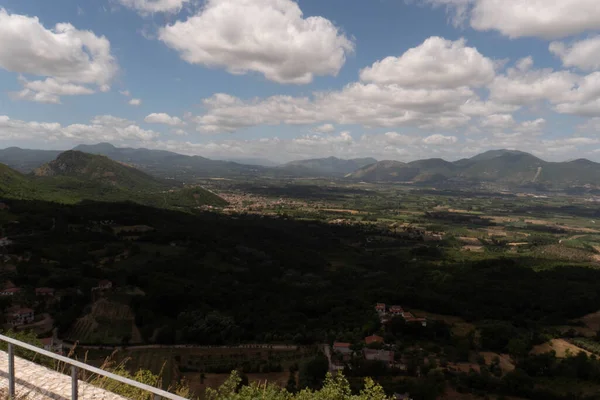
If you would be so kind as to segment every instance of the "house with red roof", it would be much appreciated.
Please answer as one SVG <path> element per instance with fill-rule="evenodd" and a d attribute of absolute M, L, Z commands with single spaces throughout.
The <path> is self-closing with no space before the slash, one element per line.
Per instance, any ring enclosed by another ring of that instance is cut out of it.
<path fill-rule="evenodd" d="M 350 347 L 351 347 L 351 343 L 341 342 L 334 342 L 334 343 L 332 348 L 334 355 L 338 355 L 341 356 L 341 360 L 344 361 L 349 361 L 351 357 L 353 352 Z"/>
<path fill-rule="evenodd" d="M 369 336 L 364 339 L 366 344 L 369 345 L 375 343 L 384 343 L 384 338 L 377 335 L 372 335 L 370 336 Z"/>
<path fill-rule="evenodd" d="M 426 318 L 419 318 L 415 317 L 412 313 L 409 312 L 405 312 L 403 316 L 406 323 L 420 323 L 423 327 L 427 327 L 427 322 Z"/>
<path fill-rule="evenodd" d="M 403 316 L 404 312 L 403 308 L 402 307 L 397 305 L 394 305 L 389 307 L 389 314 L 393 315 L 394 316 L 399 316 L 397 315 Z"/>
<path fill-rule="evenodd" d="M 377 312 L 377 313 L 381 315 L 386 313 L 386 304 L 382 303 L 377 303 L 375 307 L 375 309 Z"/>

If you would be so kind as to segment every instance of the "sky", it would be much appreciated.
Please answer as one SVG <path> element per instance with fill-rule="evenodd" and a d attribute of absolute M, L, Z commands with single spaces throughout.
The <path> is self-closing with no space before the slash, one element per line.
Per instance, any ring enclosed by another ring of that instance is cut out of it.
<path fill-rule="evenodd" d="M 600 162 L 600 8 L 595 0 L 81 0 L 0 0 L 0 148 L 68 149 L 82 143 L 109 142 L 119 147 L 143 147 L 219 159 L 266 159 L 277 162 L 333 156 L 344 158 L 367 157 L 405 161 L 426 158 L 462 159 L 493 148 L 519 149 L 553 162 L 585 157 Z"/>

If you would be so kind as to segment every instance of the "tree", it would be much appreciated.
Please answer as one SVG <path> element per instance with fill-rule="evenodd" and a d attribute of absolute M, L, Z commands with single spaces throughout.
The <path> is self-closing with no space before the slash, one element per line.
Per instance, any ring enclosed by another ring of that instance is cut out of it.
<path fill-rule="evenodd" d="M 519 363 L 518 362 L 529 353 L 530 345 L 525 339 L 521 338 L 514 338 L 509 341 L 507 348 L 509 353 L 515 362 Z"/>
<path fill-rule="evenodd" d="M 329 368 L 329 363 L 327 358 L 322 354 L 320 354 L 305 364 L 304 364 L 300 370 L 299 381 L 299 388 L 317 389 L 321 386 Z"/>
<path fill-rule="evenodd" d="M 297 389 L 297 384 L 295 374 L 294 372 L 290 371 L 289 377 L 286 386 L 286 390 L 291 393 L 296 393 Z"/>

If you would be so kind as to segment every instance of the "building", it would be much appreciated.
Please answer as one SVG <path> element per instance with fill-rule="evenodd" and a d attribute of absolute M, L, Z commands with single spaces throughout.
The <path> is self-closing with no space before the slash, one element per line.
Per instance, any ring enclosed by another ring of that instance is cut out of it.
<path fill-rule="evenodd" d="M 15 307 L 7 310 L 7 320 L 9 325 L 13 326 L 18 326 L 34 322 L 34 310 L 27 308 L 23 308 Z"/>
<path fill-rule="evenodd" d="M 402 307 L 397 305 L 395 305 L 389 307 L 389 314 L 393 315 L 394 316 L 402 316 L 404 315 L 404 311 Z"/>
<path fill-rule="evenodd" d="M 44 349 L 48 351 L 54 352 L 59 354 L 63 354 L 63 347 L 62 342 L 61 342 L 53 337 L 50 337 L 46 338 L 39 339 L 42 344 Z"/>
<path fill-rule="evenodd" d="M 383 350 L 367 349 L 363 349 L 363 355 L 365 360 L 374 361 L 380 361 L 385 363 L 389 367 L 393 366 L 394 362 L 394 351 Z"/>
<path fill-rule="evenodd" d="M 375 343 L 379 343 L 383 344 L 384 342 L 384 338 L 376 335 L 372 335 L 370 336 L 369 336 L 364 339 L 366 344 L 369 345 Z"/>
<path fill-rule="evenodd" d="M 333 347 L 334 356 L 335 355 L 340 355 L 342 360 L 345 361 L 349 361 L 353 353 L 351 349 L 350 350 L 351 345 L 350 343 L 338 342 L 334 342 Z"/>
<path fill-rule="evenodd" d="M 56 291 L 52 288 L 42 287 L 38 288 L 36 288 L 35 291 L 36 296 L 41 297 L 53 297 L 55 292 Z"/>
<path fill-rule="evenodd" d="M 375 309 L 377 312 L 377 313 L 381 315 L 386 313 L 386 305 L 383 303 L 377 303 L 375 307 Z"/>
<path fill-rule="evenodd" d="M 16 294 L 20 293 L 20 288 L 15 287 L 13 288 L 2 289 L 2 291 L 0 291 L 0 296 L 13 296 Z"/>
<path fill-rule="evenodd" d="M 420 323 L 423 327 L 427 327 L 427 322 L 426 318 L 419 318 L 415 317 L 412 313 L 408 312 L 405 312 L 403 316 L 404 319 L 406 323 Z"/>

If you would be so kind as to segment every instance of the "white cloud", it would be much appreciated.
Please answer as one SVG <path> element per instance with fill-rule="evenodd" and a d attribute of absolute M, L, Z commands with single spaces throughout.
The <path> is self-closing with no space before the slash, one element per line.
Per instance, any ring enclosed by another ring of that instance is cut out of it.
<path fill-rule="evenodd" d="M 384 135 L 384 139 L 389 145 L 393 145 L 404 146 L 416 144 L 419 140 L 419 138 L 411 135 L 400 134 L 396 132 L 386 132 Z"/>
<path fill-rule="evenodd" d="M 539 134 L 544 128 L 546 123 L 545 119 L 541 118 L 534 120 L 525 121 L 521 122 L 517 122 L 511 114 L 493 114 L 481 119 L 480 126 L 484 131 L 491 132 L 502 135 L 510 135 L 505 131 L 512 131 L 512 134 L 517 135 L 522 133 Z"/>
<path fill-rule="evenodd" d="M 142 101 L 141 99 L 135 98 L 131 98 L 133 99 L 129 100 L 128 104 L 133 106 L 137 106 L 141 105 Z"/>
<path fill-rule="evenodd" d="M 186 3 L 187 3 L 191 0 L 117 0 L 121 5 L 134 10 L 143 15 L 154 13 L 178 13 Z"/>
<path fill-rule="evenodd" d="M 332 124 L 324 124 L 319 126 L 314 129 L 314 132 L 319 133 L 323 133 L 327 134 L 335 132 L 335 126 Z"/>
<path fill-rule="evenodd" d="M 459 139 L 455 136 L 446 136 L 439 134 L 434 134 L 427 137 L 422 140 L 424 144 L 431 145 L 442 146 L 455 144 L 458 140 Z"/>
<path fill-rule="evenodd" d="M 493 114 L 486 117 L 482 120 L 481 125 L 483 128 L 502 129 L 509 129 L 515 127 L 516 123 L 512 115 L 508 114 Z"/>
<path fill-rule="evenodd" d="M 315 75 L 336 75 L 344 64 L 346 59 L 346 54 L 353 51 L 354 45 L 332 22 L 322 17 L 316 16 L 305 18 L 298 4 L 291 0 L 208 0 L 200 12 L 184 21 L 180 21 L 159 29 L 159 40 L 179 52 L 181 58 L 189 63 L 213 67 L 224 67 L 232 74 L 244 74 L 251 71 L 261 73 L 269 80 L 281 83 L 306 84 L 312 81 Z"/>
<path fill-rule="evenodd" d="M 549 46 L 550 52 L 560 57 L 565 67 L 576 67 L 588 71 L 600 69 L 600 35 L 599 35 L 567 45 L 561 42 L 552 42 Z"/>
<path fill-rule="evenodd" d="M 59 104 L 60 102 L 60 96 L 71 95 L 82 95 L 93 94 L 94 90 L 90 89 L 89 87 L 67 82 L 61 82 L 51 78 L 46 78 L 45 80 L 31 81 L 21 78 L 20 81 L 23 86 L 23 90 L 10 94 L 14 98 L 44 103 Z"/>
<path fill-rule="evenodd" d="M 130 91 L 128 90 L 122 90 L 124 91 L 119 91 L 120 94 L 126 97 L 130 97 L 131 95 Z"/>
<path fill-rule="evenodd" d="M 388 57 L 362 70 L 360 76 L 362 81 L 383 84 L 398 84 L 404 87 L 414 87 L 453 88 L 461 86 L 482 86 L 490 82 L 495 76 L 494 62 L 480 54 L 475 48 L 467 47 L 464 39 L 452 41 L 439 37 L 431 37 L 417 47 L 408 50 L 401 57 Z"/>
<path fill-rule="evenodd" d="M 517 128 L 518 131 L 525 133 L 538 133 L 542 131 L 545 127 L 546 125 L 546 120 L 542 118 L 538 118 L 538 119 L 530 121 L 525 121 L 520 124 Z"/>
<path fill-rule="evenodd" d="M 8 71 L 45 77 L 45 80 L 31 81 L 23 79 L 24 89 L 16 97 L 29 100 L 58 103 L 61 95 L 89 94 L 94 91 L 89 87 L 84 85 L 96 85 L 98 90 L 106 91 L 118 70 L 117 64 L 111 53 L 110 42 L 104 37 L 96 36 L 93 32 L 80 30 L 67 23 L 59 23 L 52 29 L 46 29 L 40 22 L 38 18 L 15 14 L 9 14 L 4 8 L 0 9 L 0 67 Z"/>
<path fill-rule="evenodd" d="M 600 117 L 600 72 L 595 72 L 581 78 L 580 79 L 577 87 L 572 90 L 556 102 L 555 110 L 560 113 L 571 114 L 587 117 Z"/>
<path fill-rule="evenodd" d="M 318 92 L 311 97 L 273 96 L 265 99 L 256 99 L 247 101 L 225 94 L 217 94 L 203 101 L 207 113 L 196 118 L 199 131 L 211 133 L 231 132 L 251 126 L 284 124 L 301 125 L 332 121 L 338 124 L 358 124 L 367 127 L 391 127 L 408 125 L 428 127 L 452 128 L 464 125 L 471 119 L 460 110 L 467 100 L 476 95 L 468 88 L 464 87 L 453 89 L 406 89 L 395 85 L 381 86 L 373 84 L 351 83 L 340 91 Z"/>
<path fill-rule="evenodd" d="M 94 117 L 89 124 L 72 124 L 65 127 L 58 123 L 31 122 L 12 119 L 7 116 L 0 116 L 0 140 L 37 140 L 45 142 L 57 141 L 90 142 L 135 140 L 142 141 L 153 140 L 159 136 L 157 132 L 142 129 L 133 122 L 120 118 L 107 115 Z"/>
<path fill-rule="evenodd" d="M 568 71 L 554 71 L 551 69 L 545 69 L 537 70 L 531 69 L 534 61 L 529 57 L 518 61 L 515 68 L 509 68 L 505 75 L 498 75 L 489 86 L 490 94 L 490 99 L 502 104 L 523 105 L 531 104 L 537 102 L 547 100 L 551 102 L 557 102 L 564 98 L 569 92 L 575 88 L 580 77 Z"/>
<path fill-rule="evenodd" d="M 171 116 L 165 113 L 152 113 L 145 117 L 144 121 L 148 123 L 163 124 L 173 126 L 180 126 L 185 124 L 180 118 Z"/>
<path fill-rule="evenodd" d="M 596 0 L 422 0 L 426 3 L 445 6 L 453 13 L 453 19 L 456 25 L 469 20 L 471 27 L 480 31 L 495 30 L 510 38 L 525 37 L 538 37 L 548 39 L 560 38 L 578 34 L 587 31 L 600 29 L 600 9 Z"/>

